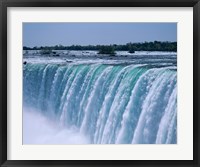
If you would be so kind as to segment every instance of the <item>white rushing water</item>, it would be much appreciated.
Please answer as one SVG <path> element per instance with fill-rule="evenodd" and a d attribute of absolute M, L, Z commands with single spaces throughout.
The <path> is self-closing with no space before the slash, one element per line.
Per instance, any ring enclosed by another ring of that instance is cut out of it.
<path fill-rule="evenodd" d="M 109 57 L 105 59 L 97 59 L 87 62 L 87 58 L 81 59 L 77 59 L 69 62 L 62 58 L 46 58 L 46 63 L 44 57 L 37 57 L 37 61 L 33 61 L 33 57 L 25 57 L 26 63 L 23 68 L 23 104 L 24 108 L 23 117 L 23 144 L 125 144 L 173 144 L 177 143 L 177 116 L 177 83 L 176 58 L 171 55 L 166 55 L 162 60 L 157 55 L 149 58 L 142 56 L 137 58 L 127 59 L 110 59 Z"/>

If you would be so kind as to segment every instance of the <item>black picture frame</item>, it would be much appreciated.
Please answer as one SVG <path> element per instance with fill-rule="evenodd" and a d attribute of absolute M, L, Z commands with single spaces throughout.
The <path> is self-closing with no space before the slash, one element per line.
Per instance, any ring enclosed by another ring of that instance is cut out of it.
<path fill-rule="evenodd" d="M 25 0 L 0 0 L 0 19 L 1 17 L 0 29 L 1 38 L 0 45 L 0 86 L 0 163 L 2 167 L 6 167 L 13 166 L 11 167 L 32 166 L 52 166 L 50 167 L 59 166 L 81 166 L 79 167 L 88 166 L 141 166 L 139 167 L 155 166 L 176 167 L 174 166 L 185 167 L 196 167 L 200 166 L 200 118 L 199 109 L 200 105 L 199 96 L 200 91 L 199 87 L 200 81 L 200 37 L 200 0 Z M 61 160 L 63 161 L 55 160 L 7 160 L 7 83 L 7 16 L 7 7 L 193 7 L 193 76 L 193 118 L 193 160 L 148 160 L 144 161 L 140 160 L 114 161 L 113 160 L 107 161 L 93 160 L 89 161 L 77 160 Z"/>

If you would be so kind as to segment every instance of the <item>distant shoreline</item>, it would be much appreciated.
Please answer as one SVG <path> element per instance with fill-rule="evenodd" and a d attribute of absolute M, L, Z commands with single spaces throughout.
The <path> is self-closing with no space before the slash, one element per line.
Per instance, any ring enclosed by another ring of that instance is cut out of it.
<path fill-rule="evenodd" d="M 107 51 L 108 50 L 112 50 L 113 54 L 116 51 L 127 51 L 131 53 L 133 53 L 136 51 L 153 51 L 172 52 L 177 52 L 177 42 L 167 42 L 169 41 L 163 42 L 159 41 L 155 41 L 153 42 L 135 43 L 127 43 L 123 45 L 112 44 L 108 45 L 90 45 L 84 46 L 80 45 L 62 46 L 64 45 L 46 46 L 39 46 L 31 47 L 23 46 L 23 50 L 42 50 L 46 51 L 55 50 L 67 50 L 86 51 L 100 51 L 103 49 Z"/>

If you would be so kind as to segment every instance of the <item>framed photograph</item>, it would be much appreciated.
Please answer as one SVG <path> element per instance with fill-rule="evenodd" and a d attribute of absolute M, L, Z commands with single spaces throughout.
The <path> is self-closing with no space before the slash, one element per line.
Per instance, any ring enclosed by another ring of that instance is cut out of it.
<path fill-rule="evenodd" d="M 0 90 L 1 94 L 0 155 L 0 166 L 110 166 L 114 165 L 123 166 L 200 166 L 199 159 L 199 96 L 199 70 L 200 4 L 199 0 L 170 1 L 132 0 L 99 0 L 95 1 L 63 0 L 58 1 L 54 0 L 2 0 L 0 5 L 1 9 L 1 85 Z"/>

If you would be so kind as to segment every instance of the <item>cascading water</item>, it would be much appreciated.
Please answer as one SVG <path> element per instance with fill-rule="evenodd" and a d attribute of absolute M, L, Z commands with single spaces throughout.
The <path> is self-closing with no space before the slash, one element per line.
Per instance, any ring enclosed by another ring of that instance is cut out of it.
<path fill-rule="evenodd" d="M 33 108 L 58 124 L 68 128 L 75 127 L 79 133 L 86 135 L 90 139 L 90 143 L 97 144 L 154 144 L 177 143 L 177 134 L 176 130 L 177 124 L 177 73 L 175 67 L 151 67 L 146 65 L 122 64 L 113 65 L 96 63 L 92 64 L 64 64 L 27 63 L 23 68 L 23 103 L 26 108 Z"/>

